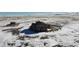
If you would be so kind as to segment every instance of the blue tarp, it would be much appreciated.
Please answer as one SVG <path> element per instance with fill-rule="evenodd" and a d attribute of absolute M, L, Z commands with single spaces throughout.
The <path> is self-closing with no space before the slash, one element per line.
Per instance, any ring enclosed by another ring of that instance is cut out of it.
<path fill-rule="evenodd" d="M 29 29 L 25 29 L 21 31 L 21 33 L 30 34 L 36 34 L 36 32 L 34 32 Z"/>

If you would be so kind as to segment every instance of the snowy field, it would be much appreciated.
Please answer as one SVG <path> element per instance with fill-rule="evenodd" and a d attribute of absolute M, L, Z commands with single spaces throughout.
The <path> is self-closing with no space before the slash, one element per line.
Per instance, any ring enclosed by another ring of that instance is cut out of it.
<path fill-rule="evenodd" d="M 0 46 L 3 47 L 78 47 L 79 45 L 79 16 L 58 16 L 56 17 L 47 17 L 41 18 L 43 17 L 35 18 L 31 18 L 27 17 L 29 18 L 25 18 L 19 19 L 21 18 L 17 19 L 11 19 L 7 18 L 9 19 L 5 18 L 3 21 L 0 17 L 1 22 L 0 20 Z M 18 27 L 24 27 L 18 30 L 21 31 L 25 29 L 28 29 L 30 25 L 34 22 L 38 21 L 38 20 L 43 22 L 51 24 L 56 23 L 60 24 L 61 26 L 62 24 L 62 28 L 60 30 L 56 31 L 52 32 L 54 31 L 48 32 L 44 32 L 32 34 L 26 33 L 28 34 L 21 33 L 18 35 L 12 35 L 12 33 L 10 32 L 2 31 L 3 29 L 16 28 L 16 26 L 14 27 L 1 27 L 3 26 L 10 23 L 11 22 L 15 22 L 20 23 Z M 20 37 L 25 36 L 27 37 L 22 38 L 22 39 L 17 37 L 22 36 Z"/>

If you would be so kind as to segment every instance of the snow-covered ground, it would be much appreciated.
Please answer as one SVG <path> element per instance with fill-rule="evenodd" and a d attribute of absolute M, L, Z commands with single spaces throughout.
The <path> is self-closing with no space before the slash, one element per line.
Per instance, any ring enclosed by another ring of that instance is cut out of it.
<path fill-rule="evenodd" d="M 42 18 L 44 19 L 38 18 L 40 19 L 36 18 L 37 19 L 33 18 L 34 19 L 30 18 L 32 19 L 28 18 L 27 20 L 25 19 L 11 20 L 6 20 L 0 21 L 0 26 L 6 25 L 7 24 L 11 22 L 12 21 L 14 21 L 20 23 L 19 27 L 23 26 L 23 28 L 19 30 L 21 31 L 25 29 L 28 29 L 31 24 L 32 23 L 39 20 L 44 22 L 47 23 L 54 24 L 52 23 L 57 23 L 62 25 L 62 26 L 61 30 L 56 31 L 52 32 L 44 32 L 33 34 L 27 34 L 21 33 L 18 35 L 12 35 L 12 33 L 10 32 L 2 31 L 3 29 L 7 29 L 12 27 L 0 27 L 0 46 L 3 47 L 78 47 L 79 45 L 79 22 L 78 18 L 79 20 L 78 16 L 74 18 L 72 17 L 68 18 L 64 17 L 59 17 L 55 18 L 57 17 L 53 18 L 55 17 L 49 18 L 44 18 L 46 19 Z M 23 35 L 28 36 L 22 39 L 18 38 L 18 36 L 25 36 Z"/>

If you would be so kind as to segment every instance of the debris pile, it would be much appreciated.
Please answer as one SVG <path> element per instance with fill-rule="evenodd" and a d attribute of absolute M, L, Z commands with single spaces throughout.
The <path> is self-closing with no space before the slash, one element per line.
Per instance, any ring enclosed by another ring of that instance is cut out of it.
<path fill-rule="evenodd" d="M 29 29 L 35 32 L 44 32 L 57 31 L 59 29 L 61 29 L 61 26 L 57 25 L 46 24 L 46 23 L 39 21 L 35 22 L 37 23 L 32 23 Z"/>
<path fill-rule="evenodd" d="M 31 26 L 27 29 L 22 30 L 24 31 L 20 31 L 18 30 L 24 27 L 18 27 L 19 25 L 19 23 L 14 22 L 10 22 L 10 24 L 5 25 L 8 26 L 14 26 L 16 28 L 12 28 L 4 29 L 1 31 L 11 32 L 13 36 L 14 35 L 19 35 L 20 33 L 31 34 L 42 32 L 47 32 L 54 31 L 52 32 L 57 31 L 60 29 L 62 29 L 60 28 L 63 27 L 58 24 L 50 24 L 39 21 L 35 21 L 37 22 L 31 24 Z M 17 25 L 17 26 L 16 27 L 16 25 Z"/>
<path fill-rule="evenodd" d="M 15 22 L 10 22 L 9 24 L 5 25 L 5 27 L 12 26 L 18 26 L 20 24 Z"/>
<path fill-rule="evenodd" d="M 11 32 L 13 36 L 14 35 L 19 35 L 20 31 L 18 30 L 22 28 L 22 27 L 18 28 L 14 28 L 4 29 L 1 31 Z"/>

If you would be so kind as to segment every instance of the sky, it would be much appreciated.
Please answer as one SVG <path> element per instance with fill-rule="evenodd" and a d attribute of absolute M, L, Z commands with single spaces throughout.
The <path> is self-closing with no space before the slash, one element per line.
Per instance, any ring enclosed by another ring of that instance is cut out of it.
<path fill-rule="evenodd" d="M 0 16 L 54 16 L 54 15 L 72 15 L 72 14 L 77 14 L 77 13 L 72 13 L 72 12 L 0 12 Z M 79 14 L 79 13 L 78 14 Z"/>

